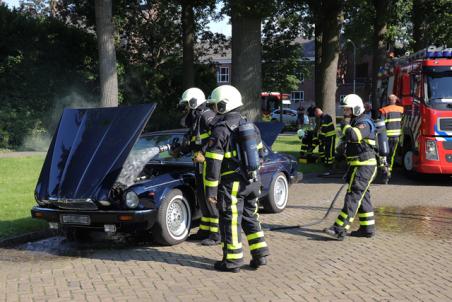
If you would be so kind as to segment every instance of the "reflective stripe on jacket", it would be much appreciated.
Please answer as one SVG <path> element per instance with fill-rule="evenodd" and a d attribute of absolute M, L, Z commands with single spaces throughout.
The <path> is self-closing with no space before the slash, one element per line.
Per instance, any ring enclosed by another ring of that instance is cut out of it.
<path fill-rule="evenodd" d="M 404 108 L 401 106 L 393 105 L 389 105 L 380 109 L 381 117 L 384 119 L 386 127 L 388 137 L 391 137 L 400 136 L 402 131 L 401 126 L 402 114 L 403 116 Z"/>

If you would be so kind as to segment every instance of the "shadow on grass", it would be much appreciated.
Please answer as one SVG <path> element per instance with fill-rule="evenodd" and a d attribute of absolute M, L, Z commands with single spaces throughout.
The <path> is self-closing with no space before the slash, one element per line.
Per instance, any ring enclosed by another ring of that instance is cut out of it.
<path fill-rule="evenodd" d="M 25 217 L 27 218 L 23 218 L 12 220 L 0 220 L 0 240 L 20 235 L 31 232 L 39 231 L 47 229 L 47 223 L 41 220 L 34 219 L 30 217 Z"/>

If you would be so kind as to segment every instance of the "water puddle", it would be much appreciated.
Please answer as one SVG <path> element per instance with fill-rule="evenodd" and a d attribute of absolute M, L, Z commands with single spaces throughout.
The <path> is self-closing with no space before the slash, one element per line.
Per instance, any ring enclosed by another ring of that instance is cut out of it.
<path fill-rule="evenodd" d="M 392 207 L 380 207 L 375 210 L 377 229 L 383 231 L 402 234 L 413 234 L 424 237 L 435 239 L 448 239 L 452 238 L 452 208 L 438 207 L 430 207 L 415 206 L 411 207 L 402 208 Z"/>
<path fill-rule="evenodd" d="M 143 238 L 136 238 L 122 235 L 106 236 L 105 234 L 93 232 L 89 241 L 85 242 L 72 242 L 67 240 L 63 237 L 54 237 L 9 248 L 0 248 L 0 261 L 15 262 L 13 263 L 24 262 L 28 262 L 51 261 L 62 260 L 69 257 L 82 258 L 88 257 L 100 251 L 117 250 L 142 247 L 152 245 L 152 242 Z"/>

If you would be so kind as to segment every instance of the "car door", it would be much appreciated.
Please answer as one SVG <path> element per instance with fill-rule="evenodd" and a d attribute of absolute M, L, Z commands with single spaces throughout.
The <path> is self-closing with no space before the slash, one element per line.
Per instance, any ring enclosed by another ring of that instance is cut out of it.
<path fill-rule="evenodd" d="M 297 114 L 291 110 L 286 110 L 285 116 L 286 114 L 287 118 L 287 122 L 288 121 L 291 123 L 296 123 L 297 121 Z"/>

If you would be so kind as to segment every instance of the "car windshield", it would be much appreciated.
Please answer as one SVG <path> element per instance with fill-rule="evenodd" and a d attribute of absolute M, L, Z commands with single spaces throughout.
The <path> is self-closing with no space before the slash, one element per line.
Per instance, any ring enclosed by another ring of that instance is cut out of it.
<path fill-rule="evenodd" d="M 179 142 L 182 142 L 183 138 L 183 133 L 165 133 L 163 134 L 153 134 L 140 137 L 136 144 L 135 144 L 131 152 L 137 152 L 142 151 L 148 148 L 169 144 L 173 143 L 175 139 Z M 161 153 L 154 157 L 151 161 L 179 162 L 191 162 L 191 154 L 187 154 L 178 158 L 172 157 L 168 151 L 166 151 Z"/>
<path fill-rule="evenodd" d="M 452 98 L 452 73 L 448 72 L 448 73 L 431 74 L 427 76 L 427 89 L 428 103 L 433 104 L 431 103 L 451 102 Z"/>

